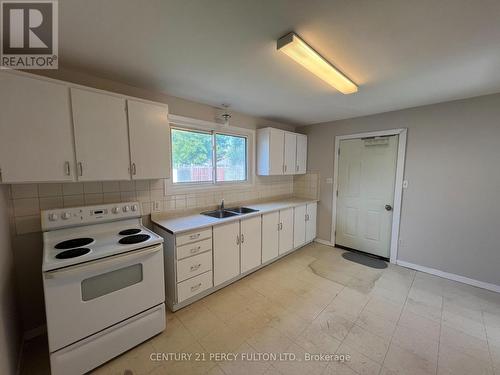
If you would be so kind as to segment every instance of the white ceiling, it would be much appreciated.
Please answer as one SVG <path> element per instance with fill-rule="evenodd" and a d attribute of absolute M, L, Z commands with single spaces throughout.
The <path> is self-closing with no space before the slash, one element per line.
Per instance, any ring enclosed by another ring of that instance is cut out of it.
<path fill-rule="evenodd" d="M 59 0 L 60 38 L 60 64 L 141 87 L 213 105 L 229 103 L 234 110 L 271 119 L 298 124 L 309 124 L 376 113 L 491 93 L 500 92 L 500 1 L 496 0 L 295 0 L 176 0 Z M 276 40 L 293 29 L 324 56 L 359 84 L 359 92 L 351 95 L 340 94 L 276 50 Z"/>

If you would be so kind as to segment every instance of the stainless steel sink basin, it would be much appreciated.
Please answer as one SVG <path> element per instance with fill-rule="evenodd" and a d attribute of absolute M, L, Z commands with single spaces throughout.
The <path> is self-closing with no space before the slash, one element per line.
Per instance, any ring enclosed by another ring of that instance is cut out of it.
<path fill-rule="evenodd" d="M 245 214 L 249 213 L 258 212 L 258 210 L 246 207 L 233 207 L 235 208 L 231 208 L 225 209 L 228 211 L 235 212 L 239 214 Z"/>
<path fill-rule="evenodd" d="M 203 212 L 200 214 L 204 215 L 220 219 L 234 216 L 238 215 L 238 213 L 229 211 L 230 210 L 216 210 L 212 211 Z"/>

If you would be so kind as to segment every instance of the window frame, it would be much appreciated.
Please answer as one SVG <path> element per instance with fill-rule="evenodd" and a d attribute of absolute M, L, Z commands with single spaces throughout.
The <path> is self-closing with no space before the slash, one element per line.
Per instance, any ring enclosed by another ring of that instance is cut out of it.
<path fill-rule="evenodd" d="M 240 188 L 250 188 L 254 186 L 254 175 L 253 171 L 255 163 L 255 130 L 244 128 L 231 126 L 227 126 L 216 123 L 175 115 L 169 115 L 169 141 L 171 145 L 170 150 L 170 178 L 165 180 L 165 194 L 179 194 L 199 190 L 215 190 L 234 186 Z M 212 181 L 204 182 L 173 182 L 172 128 L 173 129 L 211 134 L 212 138 L 212 150 L 213 172 Z M 217 164 L 216 157 L 216 134 L 241 137 L 246 138 L 246 180 L 236 181 L 216 181 L 216 174 Z"/>

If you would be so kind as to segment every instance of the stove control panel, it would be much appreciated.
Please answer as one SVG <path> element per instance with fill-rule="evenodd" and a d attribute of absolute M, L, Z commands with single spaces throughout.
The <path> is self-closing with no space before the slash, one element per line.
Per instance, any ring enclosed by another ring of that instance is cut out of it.
<path fill-rule="evenodd" d="M 68 227 L 104 222 L 113 221 L 118 219 L 135 218 L 141 217 L 141 212 L 139 202 L 128 202 L 126 203 L 105 204 L 97 206 L 88 206 L 48 210 L 42 211 L 41 218 L 42 230 L 46 231 Z"/>

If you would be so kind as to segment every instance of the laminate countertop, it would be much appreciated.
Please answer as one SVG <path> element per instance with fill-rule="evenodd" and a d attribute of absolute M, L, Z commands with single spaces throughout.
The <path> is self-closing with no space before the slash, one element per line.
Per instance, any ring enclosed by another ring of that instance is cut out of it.
<path fill-rule="evenodd" d="M 316 203 L 317 199 L 296 198 L 284 199 L 286 200 L 269 201 L 262 203 L 254 203 L 242 206 L 258 210 L 257 212 L 237 215 L 220 219 L 200 214 L 201 213 L 184 216 L 173 216 L 163 213 L 152 213 L 151 218 L 152 222 L 170 233 L 175 234 L 200 229 L 230 222 L 237 220 L 248 218 L 263 214 L 304 205 L 311 203 Z M 231 205 L 227 205 L 227 208 L 231 208 Z"/>

